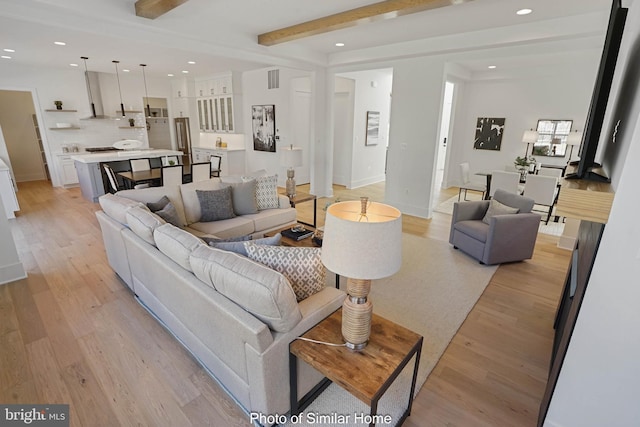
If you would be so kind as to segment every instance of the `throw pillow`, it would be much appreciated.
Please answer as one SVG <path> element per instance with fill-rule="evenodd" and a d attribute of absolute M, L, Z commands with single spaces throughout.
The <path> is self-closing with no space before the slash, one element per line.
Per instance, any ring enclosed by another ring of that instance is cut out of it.
<path fill-rule="evenodd" d="M 218 190 L 205 191 L 201 190 L 196 190 L 196 194 L 200 205 L 201 213 L 200 222 L 209 222 L 227 219 L 235 217 L 232 201 L 231 192 L 231 187 L 228 186 Z"/>
<path fill-rule="evenodd" d="M 256 196 L 256 180 L 251 180 L 246 182 L 231 184 L 233 207 L 236 215 L 245 215 L 258 213 L 258 206 Z"/>
<path fill-rule="evenodd" d="M 251 236 L 250 235 L 247 235 L 243 236 L 235 237 L 223 239 L 215 237 L 200 237 L 206 244 L 211 245 L 212 241 L 213 243 L 234 242 L 242 242 L 250 240 Z"/>
<path fill-rule="evenodd" d="M 318 292 L 324 287 L 326 272 L 325 268 L 321 261 L 321 249 L 309 247 L 296 247 L 274 246 L 263 245 L 250 242 L 246 242 L 245 245 L 249 258 L 265 265 L 281 273 L 290 281 L 298 302 Z"/>
<path fill-rule="evenodd" d="M 485 215 L 482 220 L 485 224 L 490 224 L 491 217 L 498 215 L 511 214 L 515 214 L 519 212 L 519 208 L 514 208 L 503 204 L 499 202 L 494 199 L 491 199 L 488 209 Z"/>
<path fill-rule="evenodd" d="M 179 218 L 178 213 L 174 205 L 170 201 L 160 210 L 153 212 L 159 216 L 167 222 L 177 227 L 181 228 L 181 222 Z"/>
<path fill-rule="evenodd" d="M 278 246 L 280 243 L 282 235 L 279 233 L 271 237 L 264 238 L 248 241 L 226 242 L 209 242 L 209 246 L 228 251 L 234 252 L 244 256 L 248 256 L 246 245 L 247 243 L 251 243 L 274 246 Z"/>
<path fill-rule="evenodd" d="M 257 206 L 258 210 L 275 209 L 279 207 L 279 202 L 277 188 L 277 175 L 273 175 L 256 178 L 256 192 Z"/>
<path fill-rule="evenodd" d="M 169 199 L 166 195 L 156 202 L 150 202 L 146 203 L 146 204 L 150 211 L 155 213 L 155 212 L 163 209 L 170 201 Z"/>

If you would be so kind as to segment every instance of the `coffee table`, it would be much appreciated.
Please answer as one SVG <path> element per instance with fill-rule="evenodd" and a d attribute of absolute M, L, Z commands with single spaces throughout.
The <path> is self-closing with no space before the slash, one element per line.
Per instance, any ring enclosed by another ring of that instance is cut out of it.
<path fill-rule="evenodd" d="M 290 383 L 291 416 L 297 415 L 317 397 L 330 383 L 334 382 L 370 407 L 370 426 L 375 425 L 378 401 L 412 358 L 415 358 L 414 366 L 407 407 L 396 424 L 400 426 L 410 414 L 415 388 L 423 337 L 378 315 L 372 314 L 371 335 L 368 345 L 362 351 L 355 351 L 343 346 L 338 347 L 300 340 L 295 340 L 290 343 L 289 369 Z M 302 337 L 319 341 L 333 343 L 344 343 L 341 332 L 342 309 L 339 309 L 305 333 Z M 324 375 L 325 379 L 299 401 L 297 386 L 297 360 L 303 360 Z"/>

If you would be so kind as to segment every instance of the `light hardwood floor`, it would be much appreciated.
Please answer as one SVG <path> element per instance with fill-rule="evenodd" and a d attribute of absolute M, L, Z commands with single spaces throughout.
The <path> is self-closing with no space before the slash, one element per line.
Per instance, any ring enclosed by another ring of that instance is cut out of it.
<path fill-rule="evenodd" d="M 0 403 L 70 403 L 72 426 L 142 425 L 147 426 L 249 426 L 248 418 L 179 344 L 140 306 L 108 265 L 95 212 L 100 206 L 83 200 L 78 189 L 52 188 L 48 182 L 20 183 L 18 195 L 21 210 L 11 229 L 29 278 L 0 286 Z M 405 422 L 406 426 L 534 426 L 545 384 L 553 334 L 552 323 L 570 254 L 556 247 L 557 237 L 540 235 L 533 260 L 501 266 L 477 304 L 464 323 L 415 400 L 412 416 Z M 403 216 L 404 232 L 444 240 L 448 239 L 449 215 L 435 213 L 431 220 Z M 384 184 L 377 184 L 353 192 L 336 186 L 336 194 L 350 199 L 366 194 L 375 200 L 383 200 Z M 298 206 L 301 219 L 310 221 L 312 202 Z M 324 199 L 317 202 L 319 223 L 324 221 Z M 444 201 L 458 190 L 444 190 L 437 198 Z"/>

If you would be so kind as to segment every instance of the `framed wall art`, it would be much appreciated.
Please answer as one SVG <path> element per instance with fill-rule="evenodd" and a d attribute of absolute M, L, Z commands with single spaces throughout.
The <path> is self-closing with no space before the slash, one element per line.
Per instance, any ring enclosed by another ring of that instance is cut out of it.
<path fill-rule="evenodd" d="M 483 117 L 477 119 L 474 145 L 474 149 L 493 150 L 499 151 L 501 147 L 502 135 L 503 137 L 505 122 L 505 118 L 491 118 Z"/>
<path fill-rule="evenodd" d="M 379 140 L 380 120 L 380 112 L 376 111 L 367 111 L 366 126 L 366 130 L 365 145 L 368 146 L 377 145 Z"/>
<path fill-rule="evenodd" d="M 276 152 L 275 125 L 275 105 L 254 105 L 252 108 L 252 123 L 254 150 L 257 151 Z"/>

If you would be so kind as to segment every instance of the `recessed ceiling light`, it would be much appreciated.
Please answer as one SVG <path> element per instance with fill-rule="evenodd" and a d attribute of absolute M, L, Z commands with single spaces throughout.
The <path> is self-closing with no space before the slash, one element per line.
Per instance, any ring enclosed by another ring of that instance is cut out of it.
<path fill-rule="evenodd" d="M 121 71 L 126 72 L 130 72 L 130 70 L 128 69 L 124 69 Z"/>
<path fill-rule="evenodd" d="M 78 67 L 78 64 L 74 63 L 73 63 L 68 64 L 72 67 Z"/>
<path fill-rule="evenodd" d="M 532 13 L 532 9 L 524 8 L 525 9 L 521 9 L 516 12 L 517 15 L 527 15 L 531 13 Z"/>
<path fill-rule="evenodd" d="M 13 49 L 6 48 L 4 49 L 3 50 L 3 51 L 11 53 L 13 53 L 16 51 Z"/>
<path fill-rule="evenodd" d="M 335 43 L 335 46 L 340 47 L 346 46 L 345 45 L 345 43 L 339 42 Z"/>
<path fill-rule="evenodd" d="M 0 57 L 3 59 L 11 59 L 11 56 L 3 55 Z"/>
<path fill-rule="evenodd" d="M 488 68 L 491 69 L 495 69 L 498 67 L 495 65 L 489 65 Z"/>
<path fill-rule="evenodd" d="M 189 64 L 193 65 L 197 63 L 194 61 L 188 61 L 188 65 Z"/>
<path fill-rule="evenodd" d="M 187 74 L 190 72 L 187 70 L 182 70 L 182 73 Z"/>
<path fill-rule="evenodd" d="M 61 46 L 65 46 L 66 44 L 65 42 L 57 41 L 55 41 L 54 44 L 57 45 Z"/>
<path fill-rule="evenodd" d="M 170 73 L 166 75 L 169 77 L 174 77 L 174 74 Z"/>

